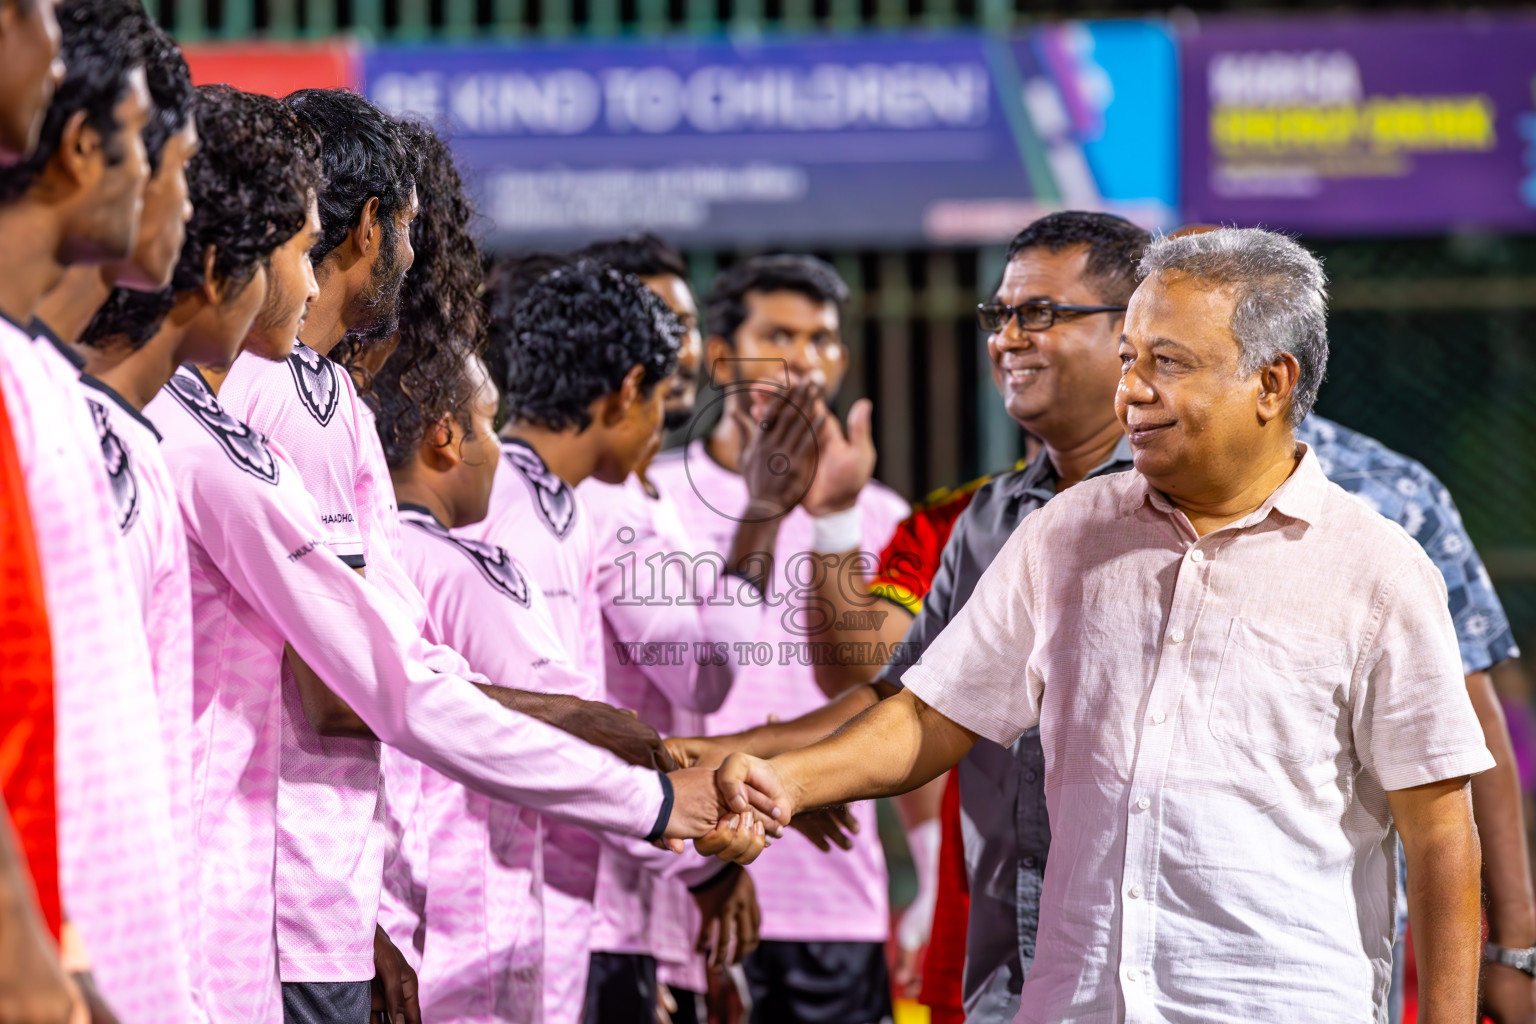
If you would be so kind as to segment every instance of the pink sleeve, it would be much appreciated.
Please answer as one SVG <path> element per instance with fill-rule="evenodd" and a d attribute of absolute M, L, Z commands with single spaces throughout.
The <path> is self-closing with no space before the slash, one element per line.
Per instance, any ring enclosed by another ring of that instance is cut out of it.
<path fill-rule="evenodd" d="M 214 520 L 218 528 L 200 531 L 204 547 L 239 594 L 269 620 L 313 669 L 326 679 L 381 740 L 476 791 L 588 827 L 647 837 L 656 826 L 666 787 L 656 772 L 631 766 L 548 725 L 498 706 L 461 678 L 436 672 L 421 660 L 427 643 L 394 603 L 326 552 L 313 504 L 288 466 L 278 484 L 253 488 L 236 467 L 211 466 L 192 480 L 192 502 L 201 521 Z"/>

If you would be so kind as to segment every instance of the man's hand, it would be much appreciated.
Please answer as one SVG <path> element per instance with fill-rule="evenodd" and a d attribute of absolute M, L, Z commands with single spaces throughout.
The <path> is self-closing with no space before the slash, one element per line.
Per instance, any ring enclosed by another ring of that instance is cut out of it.
<path fill-rule="evenodd" d="M 739 969 L 734 971 L 720 970 L 707 971 L 706 1012 L 708 1024 L 742 1024 L 746 1019 L 744 1000 L 744 983 Z"/>
<path fill-rule="evenodd" d="M 697 952 L 708 952 L 708 969 L 714 969 L 737 964 L 758 945 L 761 919 L 753 882 L 746 871 L 737 864 L 730 864 L 706 888 L 692 894 L 703 918 L 696 944 Z"/>
<path fill-rule="evenodd" d="M 713 770 L 696 767 L 669 772 L 674 797 L 671 815 L 664 834 L 667 839 L 699 839 L 707 837 L 723 845 L 734 845 L 742 842 L 744 836 L 755 836 L 757 841 L 782 836 L 782 827 L 763 815 L 750 812 L 739 815 L 727 810 L 716 784 Z M 672 848 L 681 851 L 681 844 Z"/>
<path fill-rule="evenodd" d="M 1500 964 L 1489 963 L 1484 966 L 1481 1013 L 1499 1024 L 1536 1024 L 1536 979 L 1516 969 Z"/>
<path fill-rule="evenodd" d="M 663 743 L 680 768 L 700 767 L 713 769 L 717 768 L 732 751 L 721 745 L 718 737 L 669 737 Z"/>
<path fill-rule="evenodd" d="M 754 521 L 781 517 L 797 505 L 812 485 L 818 462 L 817 443 L 826 417 L 818 388 L 804 381 L 785 392 L 777 389 L 756 389 L 740 394 L 730 413 L 741 439 L 740 471 L 750 499 L 743 518 Z"/>
<path fill-rule="evenodd" d="M 595 745 L 610 751 L 631 764 L 667 772 L 674 771 L 679 767 L 655 730 L 639 720 L 633 712 L 616 708 L 603 703 L 569 698 L 569 704 L 550 721 L 554 725 Z"/>
<path fill-rule="evenodd" d="M 818 420 L 816 475 L 801 501 L 802 507 L 813 517 L 851 509 L 855 504 L 862 489 L 872 478 L 877 456 L 872 434 L 872 403 L 867 399 L 859 399 L 850 409 L 846 434 L 836 417 L 822 407 Z"/>
<path fill-rule="evenodd" d="M 381 1020 L 386 1024 L 421 1024 L 422 1020 L 418 997 L 418 980 L 416 974 L 382 928 L 376 926 L 375 945 L 376 974 L 372 986 L 372 1011 L 370 1021 Z"/>
<path fill-rule="evenodd" d="M 799 808 L 795 797 L 786 786 L 771 762 L 740 753 L 733 753 L 725 759 L 716 773 L 715 782 L 727 810 L 734 813 L 743 813 L 753 809 L 769 821 L 784 825 L 789 823 Z"/>
<path fill-rule="evenodd" d="M 852 836 L 860 831 L 860 823 L 845 804 L 797 814 L 790 822 L 790 826 L 805 835 L 822 852 L 829 852 L 834 845 L 844 850 L 851 850 L 853 846 Z"/>
<path fill-rule="evenodd" d="M 32 896 L 14 891 L 9 894 L 14 905 L 0 913 L 0 1024 L 89 1024 L 90 1012 L 79 990 L 62 969 L 51 940 L 32 905 Z M 15 884 L 19 879 L 14 875 L 9 881 Z"/>

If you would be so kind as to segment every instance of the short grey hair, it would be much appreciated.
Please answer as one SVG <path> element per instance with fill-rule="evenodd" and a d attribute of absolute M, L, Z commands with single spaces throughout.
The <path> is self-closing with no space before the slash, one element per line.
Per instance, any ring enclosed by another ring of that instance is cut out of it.
<path fill-rule="evenodd" d="M 1249 375 L 1270 364 L 1281 352 L 1290 352 L 1301 367 L 1290 410 L 1290 424 L 1299 424 L 1311 410 L 1325 375 L 1328 353 L 1326 317 L 1327 279 L 1318 257 L 1286 235 L 1261 229 L 1226 228 L 1180 237 L 1158 237 L 1149 245 L 1138 266 L 1139 281 L 1172 273 L 1233 290 L 1237 301 L 1229 328 L 1241 347 L 1241 370 Z"/>

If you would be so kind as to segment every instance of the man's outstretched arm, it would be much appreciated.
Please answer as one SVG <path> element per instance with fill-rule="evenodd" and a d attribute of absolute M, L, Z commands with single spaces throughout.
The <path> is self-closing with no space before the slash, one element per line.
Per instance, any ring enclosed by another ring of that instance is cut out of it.
<path fill-rule="evenodd" d="M 907 690 L 862 712 L 834 735 L 803 749 L 791 751 L 766 761 L 743 754 L 731 754 L 717 772 L 716 781 L 726 805 L 738 812 L 752 808 L 784 824 L 801 811 L 855 800 L 897 795 L 923 785 L 957 763 L 975 745 L 976 734 L 948 719 Z"/>
<path fill-rule="evenodd" d="M 1387 793 L 1389 805 L 1404 846 L 1407 863 L 1408 907 L 1418 969 L 1421 1020 L 1429 1024 L 1470 1021 L 1475 1017 L 1480 957 L 1480 847 L 1473 819 L 1470 786 L 1466 778 L 1457 778 Z"/>
<path fill-rule="evenodd" d="M 1467 689 L 1484 734 L 1485 741 L 1496 762 L 1495 768 L 1472 778 L 1473 809 L 1482 850 L 1484 886 L 1487 898 L 1488 941 L 1507 948 L 1522 949 L 1536 945 L 1536 898 L 1533 892 L 1518 769 L 1505 715 L 1488 671 L 1466 675 Z M 1490 962 L 1485 971 L 1483 997 L 1485 1012 L 1499 1024 L 1525 1024 L 1536 1019 L 1536 980 L 1514 968 Z"/>

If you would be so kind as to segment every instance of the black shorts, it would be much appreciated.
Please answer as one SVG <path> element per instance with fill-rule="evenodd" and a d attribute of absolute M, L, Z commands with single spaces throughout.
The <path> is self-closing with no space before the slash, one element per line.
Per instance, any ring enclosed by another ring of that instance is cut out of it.
<path fill-rule="evenodd" d="M 742 963 L 753 1001 L 751 1024 L 880 1024 L 891 1021 L 892 1007 L 889 975 L 882 944 L 859 942 L 800 942 L 764 941 Z"/>
<path fill-rule="evenodd" d="M 372 981 L 350 981 L 346 982 L 282 982 L 282 992 L 285 1024 L 369 1024 L 372 1002 Z"/>
<path fill-rule="evenodd" d="M 650 955 L 596 952 L 591 954 L 585 999 L 584 1024 L 654 1024 L 658 999 L 656 959 Z"/>

